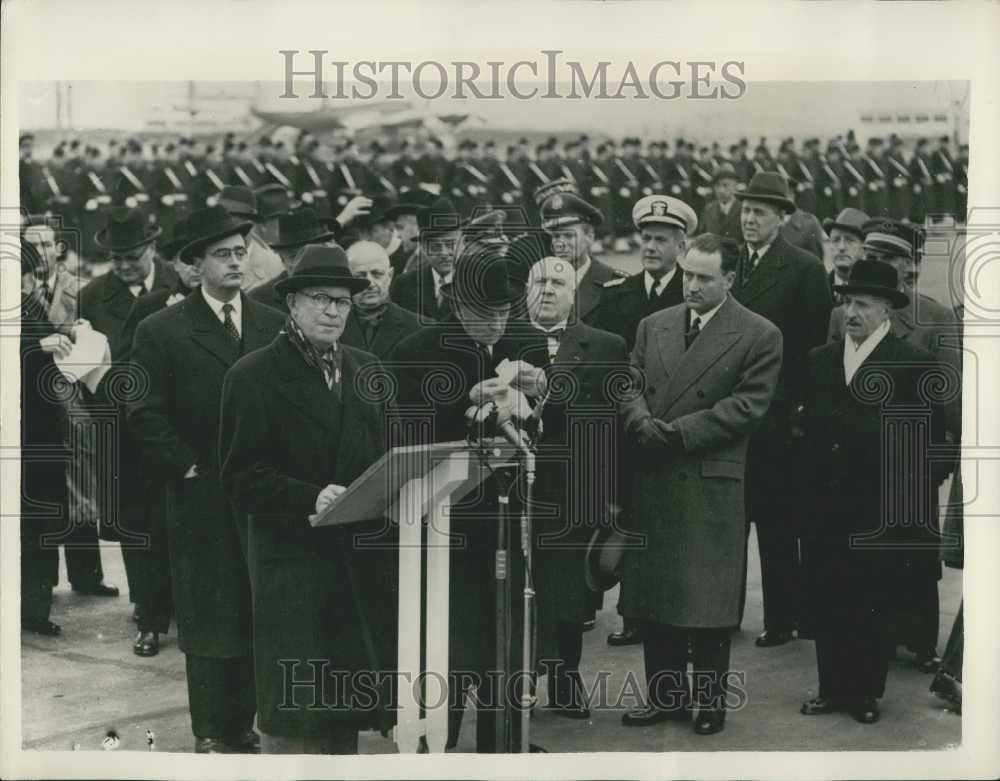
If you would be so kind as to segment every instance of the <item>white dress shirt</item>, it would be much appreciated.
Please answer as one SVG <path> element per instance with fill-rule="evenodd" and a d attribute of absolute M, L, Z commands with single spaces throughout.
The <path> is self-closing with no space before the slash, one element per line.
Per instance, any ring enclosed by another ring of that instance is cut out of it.
<path fill-rule="evenodd" d="M 155 264 L 151 263 L 149 273 L 142 283 L 139 284 L 129 285 L 129 289 L 133 296 L 138 297 L 143 284 L 145 285 L 146 291 L 147 293 L 152 290 L 155 278 Z"/>
<path fill-rule="evenodd" d="M 863 362 L 867 359 L 890 330 L 890 321 L 887 319 L 866 338 L 860 345 L 856 345 L 854 341 L 849 335 L 845 338 L 844 359 L 844 368 L 846 384 L 850 385 L 853 377 Z"/>
<path fill-rule="evenodd" d="M 676 273 L 677 268 L 676 263 L 672 269 L 657 280 L 650 274 L 648 270 L 644 272 L 644 281 L 647 298 L 650 294 L 655 285 L 656 295 L 660 295 Z"/>
<path fill-rule="evenodd" d="M 773 238 L 772 241 L 755 249 L 748 244 L 747 243 L 748 258 L 753 256 L 754 252 L 756 252 L 758 257 L 754 269 L 762 262 L 765 254 L 773 243 Z"/>
<path fill-rule="evenodd" d="M 225 320 L 225 315 L 223 311 L 223 307 L 227 302 L 233 307 L 231 314 L 231 318 L 238 332 L 242 338 L 242 319 L 241 315 L 242 305 L 241 296 L 238 295 L 228 302 L 221 301 L 208 294 L 203 284 L 200 289 L 207 303 L 222 324 Z"/>
<path fill-rule="evenodd" d="M 551 326 L 545 326 L 532 320 L 533 327 L 546 334 L 547 338 L 547 349 L 550 359 L 553 360 L 558 352 L 560 341 L 560 337 L 554 334 L 565 331 L 569 319 L 565 319 L 560 322 Z"/>
<path fill-rule="evenodd" d="M 435 299 L 440 302 L 441 298 L 441 286 L 452 283 L 453 272 L 449 272 L 447 275 L 441 276 L 436 270 L 432 269 L 432 275 L 434 282 L 434 289 Z"/>
<path fill-rule="evenodd" d="M 699 330 L 703 330 L 710 320 L 718 311 L 728 298 L 728 294 L 720 303 L 710 310 L 700 314 L 689 308 L 690 315 L 688 319 L 688 328 L 690 331 L 690 327 L 693 323 L 695 318 L 698 318 L 700 322 L 699 326 Z"/>

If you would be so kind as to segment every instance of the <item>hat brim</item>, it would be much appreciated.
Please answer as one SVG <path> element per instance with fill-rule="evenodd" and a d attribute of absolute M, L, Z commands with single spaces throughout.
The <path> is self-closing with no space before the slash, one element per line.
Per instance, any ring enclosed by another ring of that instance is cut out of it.
<path fill-rule="evenodd" d="M 274 289 L 277 296 L 281 297 L 309 287 L 343 287 L 348 289 L 352 295 L 367 289 L 370 285 L 368 280 L 337 274 L 305 274 L 297 276 L 289 276 L 274 285 Z"/>
<path fill-rule="evenodd" d="M 864 234 L 861 228 L 854 226 L 838 222 L 832 218 L 826 218 L 823 222 L 823 227 L 828 235 L 833 229 L 837 229 L 848 232 L 862 240 L 864 239 Z"/>
<path fill-rule="evenodd" d="M 179 256 L 183 263 L 190 264 L 193 255 L 203 248 L 215 242 L 233 235 L 239 234 L 245 237 L 253 229 L 254 225 L 251 221 L 242 221 L 233 224 L 224 229 L 207 236 L 200 237 L 190 241 L 181 248 Z"/>
<path fill-rule="evenodd" d="M 712 183 L 714 184 L 724 179 L 730 179 L 736 182 L 742 181 L 742 179 L 736 172 L 728 171 L 715 174 L 712 179 Z"/>
<path fill-rule="evenodd" d="M 414 204 L 398 204 L 387 209 L 384 215 L 385 219 L 394 220 L 399 217 L 408 214 L 415 216 L 425 207 Z"/>
<path fill-rule="evenodd" d="M 741 200 L 748 200 L 757 201 L 777 206 L 787 213 L 793 213 L 796 209 L 795 203 L 790 199 L 782 196 L 749 192 L 750 191 L 734 192 L 734 197 Z"/>
<path fill-rule="evenodd" d="M 290 242 L 286 242 L 270 244 L 270 247 L 275 250 L 281 250 L 300 247 L 310 244 L 318 244 L 337 239 L 337 234 L 331 232 L 327 232 L 318 235 Z"/>
<path fill-rule="evenodd" d="M 106 251 L 122 252 L 144 246 L 152 242 L 161 235 L 162 230 L 161 226 L 150 229 L 146 229 L 145 237 L 140 241 L 126 245 L 114 245 L 105 243 L 101 238 L 107 235 L 107 228 L 102 229 L 95 234 L 94 239 L 95 245 L 100 249 Z"/>
<path fill-rule="evenodd" d="M 597 529 L 590 538 L 584 560 L 584 580 L 588 589 L 594 593 L 603 593 L 611 589 L 621 581 L 620 564 L 624 554 L 624 548 L 621 544 L 621 534 L 612 530 Z"/>
<path fill-rule="evenodd" d="M 842 295 L 858 294 L 878 296 L 887 300 L 891 303 L 892 307 L 897 309 L 906 307 L 910 301 L 909 296 L 901 291 L 888 289 L 880 286 L 854 285 L 849 284 L 845 285 L 837 285 L 832 288 L 833 292 Z"/>

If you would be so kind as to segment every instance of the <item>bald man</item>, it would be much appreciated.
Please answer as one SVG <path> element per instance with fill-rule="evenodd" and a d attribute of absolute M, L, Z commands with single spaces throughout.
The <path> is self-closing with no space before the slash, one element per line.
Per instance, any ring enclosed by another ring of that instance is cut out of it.
<path fill-rule="evenodd" d="M 616 373 L 625 378 L 627 363 L 625 340 L 620 336 L 588 326 L 574 317 L 577 271 L 568 260 L 548 256 L 531 266 L 526 289 L 528 316 L 520 357 L 524 362 L 514 384 L 532 398 L 545 400 L 535 488 L 536 507 L 534 572 L 538 607 L 538 653 L 548 674 L 548 709 L 568 718 L 584 719 L 590 716 L 579 671 L 584 625 L 601 605 L 603 593 L 590 591 L 584 579 L 584 557 L 587 544 L 598 524 L 608 523 L 608 504 L 616 503 L 618 453 L 616 399 L 611 396 Z M 554 392 L 547 395 L 550 377 Z"/>
<path fill-rule="evenodd" d="M 421 327 L 420 320 L 417 315 L 391 302 L 389 292 L 393 274 L 388 253 L 382 245 L 372 241 L 357 241 L 346 251 L 351 272 L 355 277 L 369 280 L 370 286 L 365 290 L 353 296 L 353 305 L 340 342 L 374 354 L 383 360 L 398 342 Z"/>

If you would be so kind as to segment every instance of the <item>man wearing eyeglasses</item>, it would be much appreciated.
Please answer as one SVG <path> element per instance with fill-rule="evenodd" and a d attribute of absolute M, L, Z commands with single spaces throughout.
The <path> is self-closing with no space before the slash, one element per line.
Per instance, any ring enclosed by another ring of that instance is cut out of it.
<path fill-rule="evenodd" d="M 185 653 L 190 710 L 196 753 L 255 752 L 257 739 L 252 727 L 255 709 L 251 635 L 250 582 L 245 558 L 246 532 L 244 520 L 236 518 L 220 483 L 218 456 L 219 403 L 224 374 L 242 355 L 267 345 L 282 327 L 283 315 L 240 292 L 247 260 L 246 237 L 254 223 L 237 219 L 219 205 L 193 212 L 187 221 L 188 241 L 179 252 L 180 260 L 198 267 L 202 284 L 181 302 L 148 316 L 137 327 L 130 357 L 148 390 L 128 403 L 128 425 L 141 444 L 148 466 L 167 482 L 167 532 L 180 649 Z"/>
<path fill-rule="evenodd" d="M 392 299 L 401 306 L 419 315 L 425 323 L 443 320 L 451 311 L 450 289 L 452 277 L 461 239 L 461 219 L 454 204 L 448 198 L 440 198 L 418 213 L 417 218 L 419 226 L 419 250 L 407 264 L 414 266 L 394 280 L 391 289 Z"/>
<path fill-rule="evenodd" d="M 250 527 L 248 559 L 254 597 L 253 628 L 257 718 L 263 754 L 352 754 L 358 751 L 358 730 L 380 725 L 380 701 L 372 699 L 394 661 L 392 638 L 395 622 L 392 557 L 396 543 L 357 536 L 375 530 L 350 526 L 312 526 L 311 519 L 323 512 L 385 451 L 385 400 L 378 395 L 380 364 L 372 354 L 339 343 L 355 296 L 368 287 L 368 279 L 353 277 L 343 248 L 307 244 L 291 274 L 276 287 L 290 311 L 283 330 L 268 346 L 239 360 L 227 374 L 223 385 L 219 442 L 223 486 L 239 511 L 248 514 Z"/>

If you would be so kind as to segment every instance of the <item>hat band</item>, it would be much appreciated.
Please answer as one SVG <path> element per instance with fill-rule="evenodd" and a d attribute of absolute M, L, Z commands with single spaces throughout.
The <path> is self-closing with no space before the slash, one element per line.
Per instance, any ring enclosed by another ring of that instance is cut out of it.
<path fill-rule="evenodd" d="M 554 218 L 552 218 L 543 221 L 542 226 L 544 229 L 548 229 L 576 224 L 584 222 L 584 219 L 576 215 L 568 215 Z"/>
<path fill-rule="evenodd" d="M 236 215 L 254 215 L 256 213 L 252 205 L 244 202 L 225 199 L 219 199 L 218 204 L 224 208 L 228 213 Z"/>
<path fill-rule="evenodd" d="M 865 237 L 865 245 L 878 249 L 880 245 L 886 246 L 903 251 L 907 254 L 913 254 L 913 246 L 905 240 L 899 237 L 889 234 L 878 232 L 870 232 Z"/>
<path fill-rule="evenodd" d="M 654 215 L 650 214 L 639 218 L 636 222 L 637 227 L 647 223 L 652 223 L 663 224 L 683 230 L 687 231 L 687 223 L 681 218 L 668 215 Z"/>

